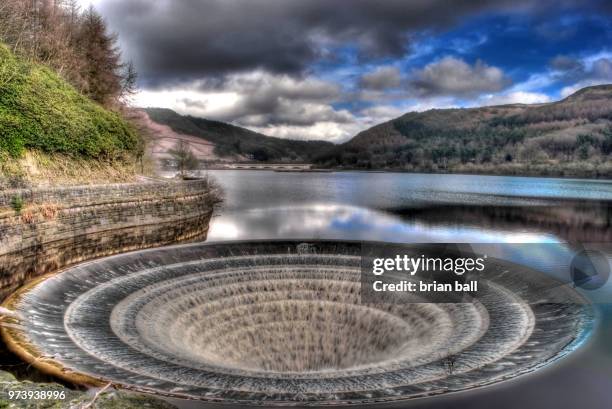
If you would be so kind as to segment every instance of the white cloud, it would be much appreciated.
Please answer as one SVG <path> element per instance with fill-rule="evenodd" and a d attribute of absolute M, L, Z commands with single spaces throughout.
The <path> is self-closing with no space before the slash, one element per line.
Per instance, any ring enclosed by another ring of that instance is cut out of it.
<path fill-rule="evenodd" d="M 578 59 L 566 56 L 559 56 L 552 61 L 552 76 L 566 83 L 573 83 L 562 88 L 560 93 L 562 97 L 566 97 L 580 89 L 589 86 L 612 83 L 612 53 L 604 51 Z"/>
<path fill-rule="evenodd" d="M 562 98 L 566 98 L 577 91 L 585 87 L 605 84 L 609 84 L 612 80 L 604 79 L 590 79 L 586 80 L 580 81 L 570 86 L 563 87 L 560 93 Z"/>
<path fill-rule="evenodd" d="M 363 121 L 375 124 L 393 119 L 410 112 L 421 112 L 433 109 L 455 108 L 459 106 L 453 98 L 445 97 L 438 97 L 434 98 L 429 98 L 398 105 L 377 105 L 360 110 L 360 116 Z"/>
<path fill-rule="evenodd" d="M 140 107 L 155 107 L 172 109 L 183 114 L 205 117 L 214 117 L 216 113 L 229 110 L 236 104 L 240 97 L 238 94 L 230 92 L 203 92 L 185 87 L 168 90 L 140 90 L 132 99 L 132 105 Z"/>
<path fill-rule="evenodd" d="M 486 34 L 478 34 L 474 37 L 460 38 L 453 39 L 451 42 L 451 48 L 457 52 L 463 54 L 467 53 L 471 51 L 475 48 L 487 42 L 488 38 Z"/>
<path fill-rule="evenodd" d="M 249 127 L 249 129 L 271 136 L 282 138 L 309 140 L 323 140 L 336 143 L 340 143 L 346 141 L 364 129 L 364 125 L 359 118 L 353 117 L 352 122 L 347 123 L 319 122 L 310 126 L 297 126 L 283 125 L 255 127 Z"/>
<path fill-rule="evenodd" d="M 137 93 L 133 99 L 133 105 L 144 107 L 159 107 L 173 109 L 180 113 L 231 123 L 273 136 L 296 139 L 320 139 L 332 141 L 339 141 L 351 138 L 359 129 L 359 119 L 347 110 L 334 108 L 332 103 L 342 96 L 338 85 L 312 77 L 298 78 L 285 75 L 276 75 L 258 71 L 245 74 L 237 74 L 226 76 L 222 81 L 196 81 L 170 89 L 152 90 L 143 90 Z"/>
<path fill-rule="evenodd" d="M 406 113 L 406 109 L 394 106 L 384 105 L 379 106 L 375 106 L 368 108 L 364 109 L 360 112 L 363 117 L 372 119 L 372 121 L 386 121 L 400 116 Z"/>
<path fill-rule="evenodd" d="M 421 112 L 433 109 L 440 109 L 457 108 L 464 105 L 458 103 L 455 98 L 449 97 L 435 97 L 433 98 L 423 99 L 406 106 L 406 112 L 416 111 L 417 112 Z"/>
<path fill-rule="evenodd" d="M 591 68 L 597 61 L 602 60 L 612 60 L 612 52 L 608 51 L 603 51 L 587 56 L 583 60 L 587 68 Z"/>
<path fill-rule="evenodd" d="M 536 73 L 532 74 L 524 81 L 516 84 L 509 89 L 508 92 L 517 92 L 521 91 L 528 92 L 537 92 L 537 90 L 547 87 L 551 85 L 555 82 L 554 76 L 549 72 L 545 72 L 543 73 Z"/>
<path fill-rule="evenodd" d="M 516 104 L 533 104 L 550 102 L 550 97 L 547 95 L 542 93 L 522 91 L 515 91 L 502 94 L 484 96 L 479 101 L 479 105 L 493 105 Z"/>

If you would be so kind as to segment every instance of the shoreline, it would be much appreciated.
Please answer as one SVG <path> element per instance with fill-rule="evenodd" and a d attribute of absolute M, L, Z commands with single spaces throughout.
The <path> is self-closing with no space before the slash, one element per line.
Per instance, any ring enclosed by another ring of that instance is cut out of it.
<path fill-rule="evenodd" d="M 429 175 L 467 176 L 511 177 L 518 178 L 539 178 L 569 180 L 586 180 L 593 181 L 612 182 L 612 177 L 603 176 L 593 177 L 587 177 L 576 175 L 561 175 L 539 174 L 519 174 L 497 173 L 473 172 L 444 172 L 422 171 L 394 169 L 388 169 L 370 170 L 357 168 L 353 169 L 341 168 L 343 169 L 333 169 L 320 168 L 309 170 L 286 170 L 264 169 L 232 169 L 221 167 L 200 168 L 200 172 L 213 171 L 252 171 L 278 173 L 375 173 L 398 174 Z"/>

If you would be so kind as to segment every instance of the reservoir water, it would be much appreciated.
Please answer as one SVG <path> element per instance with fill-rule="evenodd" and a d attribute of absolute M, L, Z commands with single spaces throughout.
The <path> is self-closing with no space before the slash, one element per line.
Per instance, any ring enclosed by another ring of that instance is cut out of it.
<path fill-rule="evenodd" d="M 392 241 L 397 242 L 467 242 L 510 243 L 573 242 L 612 242 L 612 181 L 463 175 L 346 172 L 336 173 L 280 173 L 265 171 L 209 171 L 209 175 L 219 182 L 225 193 L 225 203 L 212 224 L 208 240 L 315 238 Z"/>
<path fill-rule="evenodd" d="M 275 239 L 334 239 L 380 241 L 404 243 L 470 243 L 476 248 L 480 243 L 500 258 L 506 258 L 566 280 L 571 285 L 567 268 L 574 254 L 585 246 L 596 244 L 610 258 L 612 243 L 612 181 L 548 178 L 360 172 L 316 173 L 278 173 L 266 171 L 209 171 L 225 191 L 225 202 L 211 224 L 208 241 Z M 598 316 L 598 325 L 587 343 L 569 357 L 537 372 L 499 385 L 447 396 L 400 404 L 398 407 L 446 408 L 451 407 L 489 408 L 493 402 L 499 408 L 579 407 L 592 408 L 607 407 L 612 399 L 612 299 L 612 284 L 608 282 L 596 290 L 581 290 L 595 305 Z"/>

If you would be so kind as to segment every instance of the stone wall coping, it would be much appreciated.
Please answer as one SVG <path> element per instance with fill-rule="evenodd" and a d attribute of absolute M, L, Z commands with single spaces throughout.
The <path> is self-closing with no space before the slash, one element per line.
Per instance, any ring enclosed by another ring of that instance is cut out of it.
<path fill-rule="evenodd" d="M 46 187 L 23 189 L 13 189 L 0 192 L 0 207 L 11 207 L 15 197 L 20 197 L 26 205 L 38 205 L 48 203 L 57 203 L 69 205 L 74 204 L 86 204 L 90 202 L 99 203 L 106 200 L 115 201 L 124 201 L 139 198 L 143 196 L 155 196 L 159 197 L 181 195 L 192 192 L 199 193 L 210 188 L 210 184 L 207 179 L 189 181 L 159 181 L 142 183 L 125 183 L 98 185 L 64 186 L 60 187 Z"/>

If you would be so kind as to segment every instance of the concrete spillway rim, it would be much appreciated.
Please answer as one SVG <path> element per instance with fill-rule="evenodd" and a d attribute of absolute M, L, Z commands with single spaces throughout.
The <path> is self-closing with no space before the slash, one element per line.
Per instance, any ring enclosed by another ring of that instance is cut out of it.
<path fill-rule="evenodd" d="M 73 384 L 95 387 L 101 387 L 109 383 L 97 378 L 84 374 L 65 370 L 62 364 L 51 357 L 44 356 L 34 345 L 29 342 L 21 331 L 11 327 L 0 326 L 0 334 L 8 349 L 24 361 L 31 365 L 35 366 L 43 372 L 60 379 Z M 50 278 L 58 275 L 72 267 L 64 269 L 32 279 L 6 298 L 1 305 L 6 308 L 13 310 L 19 303 L 24 295 L 31 289 Z M 19 326 L 19 320 L 11 318 L 5 321 Z"/>
<path fill-rule="evenodd" d="M 97 376 L 96 377 L 80 372 L 68 370 L 58 361 L 51 357 L 44 356 L 33 344 L 29 342 L 22 332 L 17 329 L 0 325 L 0 335 L 9 350 L 25 362 L 35 367 L 44 373 L 71 384 L 94 388 L 106 387 L 110 382 L 115 387 L 141 393 L 148 393 L 153 395 L 189 399 L 194 399 L 193 397 L 177 394 L 172 394 L 157 390 L 131 386 Z M 66 268 L 32 279 L 5 299 L 0 305 L 9 309 L 14 309 L 26 293 L 37 285 L 74 267 L 74 265 Z M 13 318 L 8 318 L 4 321 L 12 324 L 19 325 L 19 321 Z M 97 260 L 92 260 L 81 264 L 86 264 Z"/>
<path fill-rule="evenodd" d="M 121 383 L 97 375 L 93 376 L 86 373 L 69 370 L 60 362 L 51 357 L 46 356 L 28 340 L 23 331 L 17 328 L 0 326 L 0 333 L 9 350 L 31 365 L 52 376 L 72 384 L 90 387 L 103 387 L 110 383 L 116 387 L 130 391 L 174 398 L 219 403 L 225 405 L 287 407 L 317 407 L 371 405 L 418 400 L 443 394 L 448 395 L 483 388 L 492 387 L 509 380 L 514 380 L 536 373 L 541 369 L 562 360 L 588 341 L 599 320 L 596 311 L 589 300 L 576 290 L 573 295 L 589 307 L 589 316 L 584 318 L 587 322 L 578 335 L 568 343 L 568 347 L 555 356 L 506 378 L 498 379 L 463 389 L 455 390 L 436 389 L 426 391 L 408 398 L 400 396 L 388 396 L 362 401 L 344 400 L 316 401 L 266 401 L 256 402 L 249 400 L 228 401 L 224 399 L 195 396 L 178 392 L 168 392 L 152 388 Z M 45 275 L 34 278 L 7 297 L 0 305 L 14 311 L 25 295 L 32 289 L 41 283 L 76 267 L 98 262 L 102 260 L 121 257 L 131 253 L 143 253 L 159 251 L 170 251 L 174 248 L 198 246 L 233 245 L 244 243 L 254 244 L 254 240 L 242 240 L 204 243 L 200 242 L 167 246 L 134 251 L 98 258 L 73 265 Z M 296 240 L 257 240 L 257 244 L 288 243 L 305 243 L 314 244 L 318 243 L 387 244 L 403 244 L 401 243 L 386 243 L 351 240 L 312 240 L 298 239 Z M 12 318 L 5 318 L 5 322 L 19 326 L 19 320 Z M 531 270 L 530 267 L 520 266 Z"/>

